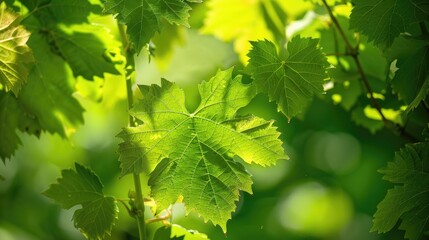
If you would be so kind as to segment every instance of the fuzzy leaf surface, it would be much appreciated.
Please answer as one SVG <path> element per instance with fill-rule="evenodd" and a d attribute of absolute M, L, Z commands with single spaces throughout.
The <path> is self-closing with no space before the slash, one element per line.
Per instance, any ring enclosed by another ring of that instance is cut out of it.
<path fill-rule="evenodd" d="M 97 175 L 86 167 L 76 163 L 75 166 L 76 170 L 69 169 L 62 171 L 62 178 L 58 178 L 58 183 L 51 185 L 49 189 L 44 192 L 44 195 L 52 199 L 63 206 L 63 208 L 68 209 L 79 204 L 83 207 L 75 211 L 73 218 L 76 227 L 80 229 L 85 236 L 89 239 L 103 239 L 110 234 L 110 232 L 118 215 L 118 209 L 116 201 L 113 197 L 105 196 L 102 191 L 103 187 Z"/>
<path fill-rule="evenodd" d="M 377 211 L 374 216 L 374 220 L 373 231 L 384 232 L 390 231 L 401 218 L 402 221 L 398 228 L 405 231 L 405 238 L 412 240 L 419 240 L 429 229 L 428 221 L 429 221 L 429 145 L 428 142 L 412 144 L 407 145 L 395 154 L 395 158 L 393 162 L 389 162 L 387 167 L 379 172 L 384 173 L 384 179 L 395 184 L 394 188 L 390 189 L 383 200 L 379 203 Z"/>
<path fill-rule="evenodd" d="M 12 91 L 17 96 L 21 88 L 26 82 L 32 66 L 33 59 L 31 51 L 27 44 L 30 34 L 22 25 L 16 25 L 15 20 L 20 16 L 7 8 L 5 3 L 0 3 L 0 82 L 6 91 Z"/>
<path fill-rule="evenodd" d="M 248 55 L 250 59 L 248 67 L 253 76 L 258 92 L 266 93 L 269 97 L 270 101 L 276 101 L 278 105 L 278 110 L 282 112 L 289 118 L 291 118 L 301 113 L 301 112 L 311 99 L 314 94 L 323 92 L 323 87 L 324 79 L 327 78 L 326 69 L 328 65 L 327 61 L 321 50 L 317 47 L 318 39 L 302 38 L 296 35 L 287 45 L 287 49 L 286 57 L 277 53 L 276 46 L 271 42 L 267 40 L 263 41 L 251 42 L 252 48 Z"/>
<path fill-rule="evenodd" d="M 197 1 L 174 0 L 106 0 L 104 3 L 104 12 L 112 14 L 117 14 L 117 18 L 123 23 L 127 25 L 127 32 L 130 38 L 131 42 L 135 44 L 136 52 L 139 53 L 143 46 L 147 44 L 154 35 L 156 31 L 159 31 L 161 27 L 161 20 L 164 19 L 171 23 L 188 26 L 188 19 L 191 8 L 187 2 L 195 2 Z"/>
<path fill-rule="evenodd" d="M 144 98 L 138 102 L 131 114 L 145 123 L 138 127 L 125 129 L 119 135 L 124 141 L 120 146 L 120 158 L 122 170 L 122 174 L 141 172 L 145 169 L 150 171 L 149 184 L 152 190 L 152 195 L 156 201 L 159 208 L 163 210 L 182 196 L 188 212 L 195 211 L 205 219 L 221 226 L 225 231 L 227 221 L 235 209 L 235 202 L 239 198 L 239 189 L 251 193 L 251 178 L 242 165 L 234 160 L 234 154 L 248 163 L 253 163 L 265 166 L 272 165 L 279 159 L 286 159 L 278 133 L 272 121 L 266 121 L 258 117 L 250 116 L 245 117 L 236 115 L 237 110 L 247 105 L 256 93 L 253 85 L 245 85 L 241 83 L 241 77 L 232 78 L 232 69 L 220 71 L 211 79 L 199 85 L 199 91 L 202 99 L 200 105 L 195 112 L 189 113 L 185 106 L 185 99 L 184 92 L 174 84 L 163 79 L 161 87 L 155 85 L 149 86 L 139 86 Z"/>
<path fill-rule="evenodd" d="M 429 15 L 429 5 L 426 0 L 361 0 L 355 2 L 355 6 L 350 16 L 350 26 L 352 29 L 356 29 L 367 35 L 369 41 L 373 41 L 375 45 L 382 47 L 390 47 L 393 43 L 394 39 L 409 29 L 411 24 L 428 19 Z"/>

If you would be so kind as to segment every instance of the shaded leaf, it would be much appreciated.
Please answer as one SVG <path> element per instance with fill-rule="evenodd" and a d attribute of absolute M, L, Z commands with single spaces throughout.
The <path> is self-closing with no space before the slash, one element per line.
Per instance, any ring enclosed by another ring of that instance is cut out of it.
<path fill-rule="evenodd" d="M 16 132 L 18 126 L 19 118 L 19 110 L 18 103 L 15 97 L 8 93 L 0 91 L 0 151 L 0 157 L 3 161 L 8 158 L 10 158 L 17 148 L 21 143 L 21 141 Z"/>
<path fill-rule="evenodd" d="M 75 212 L 73 218 L 76 227 L 79 228 L 88 239 L 105 239 L 110 233 L 118 214 L 118 209 L 116 201 L 113 197 L 105 196 L 102 191 L 102 185 L 98 177 L 92 171 L 77 163 L 75 165 L 76 170 L 69 169 L 62 171 L 62 178 L 58 178 L 58 183 L 50 186 L 43 194 L 61 204 L 63 208 L 68 209 L 77 205 L 83 206 Z"/>
<path fill-rule="evenodd" d="M 115 68 L 114 63 L 108 53 L 108 42 L 113 40 L 112 36 L 103 28 L 99 26 L 97 27 L 89 25 L 79 25 L 79 27 L 74 30 L 70 30 L 63 28 L 57 28 L 51 31 L 50 30 L 50 35 L 64 60 L 69 64 L 72 69 L 75 76 L 80 75 L 87 79 L 91 80 L 94 76 L 98 76 L 102 78 L 104 73 L 120 74 Z"/>
<path fill-rule="evenodd" d="M 411 53 L 404 59 L 398 59 L 397 66 L 399 69 L 395 74 L 395 76 L 392 81 L 392 88 L 405 103 L 409 104 L 409 108 L 410 110 L 414 109 L 418 106 L 420 102 L 424 100 L 427 94 L 429 85 L 429 46 L 425 46 L 416 50 L 416 51 Z"/>
<path fill-rule="evenodd" d="M 377 207 L 377 211 L 374 215 L 374 224 L 371 231 L 386 232 L 392 229 L 401 218 L 402 221 L 398 228 L 405 231 L 405 238 L 412 240 L 422 239 L 423 235 L 429 230 L 429 188 L 429 166 L 428 162 L 429 158 L 429 143 L 424 143 L 408 144 L 395 154 L 395 158 L 393 162 L 389 162 L 387 167 L 379 172 L 384 174 L 384 179 L 395 184 L 394 188 L 388 190 L 387 194 Z"/>
<path fill-rule="evenodd" d="M 149 86 L 139 86 L 144 98 L 138 102 L 131 113 L 145 123 L 138 127 L 125 129 L 119 135 L 124 141 L 120 146 L 120 160 L 123 174 L 145 171 L 150 171 L 149 184 L 152 188 L 152 194 L 160 209 L 166 208 L 182 196 L 188 212 L 195 211 L 208 220 L 219 225 L 225 230 L 227 222 L 235 208 L 235 203 L 238 199 L 240 189 L 250 193 L 252 182 L 249 175 L 241 164 L 233 160 L 234 155 L 241 157 L 246 163 L 254 163 L 265 166 L 274 164 L 278 159 L 286 159 L 276 128 L 272 126 L 272 122 L 251 116 L 247 117 L 236 116 L 236 111 L 248 104 L 255 94 L 255 88 L 251 85 L 245 85 L 241 83 L 241 77 L 232 78 L 232 69 L 225 71 L 219 71 L 216 76 L 198 86 L 202 101 L 195 112 L 189 113 L 186 108 L 184 92 L 174 84 L 163 79 L 161 87 L 155 85 Z"/>
<path fill-rule="evenodd" d="M 253 76 L 258 92 L 266 93 L 269 97 L 270 101 L 276 101 L 278 105 L 278 110 L 287 116 L 286 117 L 291 118 L 301 113 L 304 108 L 315 94 L 323 92 L 323 87 L 324 79 L 327 78 L 326 69 L 328 65 L 325 57 L 321 51 L 317 46 L 318 40 L 309 38 L 302 38 L 296 35 L 287 45 L 287 56 L 280 56 L 277 52 L 276 47 L 272 42 L 265 40 L 266 41 L 251 42 L 253 47 L 248 55 L 250 58 L 248 67 Z"/>
<path fill-rule="evenodd" d="M 355 6 L 350 17 L 350 27 L 358 30 L 367 35 L 369 41 L 373 41 L 375 45 L 382 47 L 390 47 L 393 43 L 394 39 L 409 29 L 411 24 L 428 19 L 429 15 L 429 5 L 427 4 L 427 0 L 361 0 L 355 2 Z"/>
<path fill-rule="evenodd" d="M 88 16 L 91 12 L 96 13 L 101 13 L 101 7 L 97 5 L 91 3 L 91 1 L 85 0 L 66 0 L 68 1 L 60 0 L 28 0 L 22 2 L 29 10 L 34 12 L 37 18 L 42 19 L 46 19 L 49 23 L 49 21 L 53 21 L 55 23 L 64 23 L 69 24 L 84 23 L 88 22 Z"/>
<path fill-rule="evenodd" d="M 39 119 L 38 120 L 42 129 L 46 130 L 51 133 L 58 133 L 64 137 L 68 136 L 79 124 L 83 123 L 83 109 L 79 103 L 72 95 L 74 90 L 73 86 L 74 80 L 69 70 L 62 59 L 50 52 L 50 47 L 45 41 L 41 35 L 37 33 L 33 33 L 29 43 L 33 50 L 34 56 L 36 61 L 35 66 L 30 74 L 27 85 L 22 90 L 19 99 L 26 109 Z"/>
<path fill-rule="evenodd" d="M 353 109 L 351 113 L 351 117 L 352 121 L 356 123 L 356 124 L 366 128 L 373 134 L 377 131 L 383 128 L 384 124 L 382 121 L 371 118 L 370 118 L 366 115 L 363 107 L 359 106 L 357 106 L 357 107 Z"/>

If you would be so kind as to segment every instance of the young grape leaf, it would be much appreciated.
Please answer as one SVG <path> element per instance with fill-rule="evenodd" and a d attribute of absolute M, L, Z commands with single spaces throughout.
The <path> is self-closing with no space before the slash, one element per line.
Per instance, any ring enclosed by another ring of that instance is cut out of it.
<path fill-rule="evenodd" d="M 50 188 L 43 193 L 46 196 L 61 204 L 63 208 L 68 209 L 79 204 L 83 207 L 75 211 L 73 218 L 76 227 L 80 229 L 85 236 L 89 239 L 105 239 L 110 233 L 115 221 L 118 216 L 118 209 L 116 201 L 113 197 L 105 196 L 102 191 L 103 186 L 97 175 L 89 169 L 75 162 L 75 170 L 70 169 L 62 171 L 62 178 L 57 179 L 58 183 L 50 186 Z"/>
<path fill-rule="evenodd" d="M 33 61 L 31 50 L 26 44 L 30 34 L 22 25 L 19 25 L 15 22 L 19 16 L 7 8 L 5 3 L 0 3 L 0 82 L 6 91 L 12 91 L 17 97 L 21 88 L 26 81 L 30 70 L 31 70 Z"/>
<path fill-rule="evenodd" d="M 429 46 L 425 46 L 415 51 L 410 53 L 406 59 L 398 59 L 397 66 L 399 68 L 394 77 L 392 81 L 392 87 L 394 91 L 398 94 L 400 99 L 404 100 L 409 105 L 409 109 L 411 110 L 417 107 L 422 100 L 424 100 L 428 92 L 429 82 L 428 76 L 429 74 Z"/>
<path fill-rule="evenodd" d="M 423 21 L 429 17 L 429 8 L 426 0 L 361 0 L 355 2 L 355 6 L 350 16 L 350 27 L 359 31 L 368 36 L 368 40 L 374 42 L 374 44 L 383 48 L 391 46 L 395 38 L 409 29 L 410 25 L 419 21 Z"/>
<path fill-rule="evenodd" d="M 135 45 L 137 54 L 143 47 L 143 46 L 148 43 L 155 33 L 155 32 L 160 30 L 161 24 L 161 17 L 171 23 L 188 26 L 187 20 L 189 16 L 188 12 L 192 9 L 187 2 L 199 2 L 201 1 L 189 0 L 104 0 L 104 13 L 116 14 L 119 20 L 127 25 L 127 32 L 131 40 Z"/>
<path fill-rule="evenodd" d="M 387 167 L 379 172 L 384 173 L 384 179 L 397 185 L 388 191 L 384 199 L 380 202 L 374 215 L 374 223 L 372 231 L 385 232 L 390 231 L 401 218 L 402 220 L 399 229 L 405 230 L 405 238 L 412 240 L 419 240 L 429 229 L 429 163 L 429 142 L 411 144 L 407 145 L 395 154 L 395 158 L 393 162 L 389 162 Z"/>
<path fill-rule="evenodd" d="M 141 126 L 124 129 L 119 135 L 124 141 L 120 146 L 120 158 L 122 170 L 122 174 L 140 172 L 145 170 L 150 172 L 149 184 L 151 188 L 151 193 L 157 203 L 158 209 L 164 209 L 182 197 L 188 212 L 195 211 L 200 214 L 203 218 L 221 226 L 225 231 L 227 222 L 235 208 L 235 203 L 238 199 L 240 189 L 250 193 L 252 181 L 249 174 L 242 165 L 234 160 L 234 154 L 248 163 L 253 163 L 265 166 L 274 164 L 277 160 L 289 158 L 285 155 L 276 128 L 272 126 L 273 122 L 252 116 L 244 117 L 236 115 L 237 110 L 247 105 L 256 93 L 253 85 L 245 85 L 241 83 L 241 75 L 232 79 L 232 69 L 220 71 L 210 80 L 199 85 L 199 91 L 201 95 L 201 103 L 195 112 L 189 113 L 186 108 L 184 92 L 175 85 L 166 80 L 162 80 L 162 86 L 140 86 L 143 97 L 132 110 L 131 114 L 145 123 Z"/>
<path fill-rule="evenodd" d="M 250 59 L 248 67 L 254 78 L 257 91 L 266 93 L 271 101 L 275 100 L 278 105 L 278 110 L 283 112 L 289 119 L 299 114 L 311 99 L 314 94 L 323 92 L 323 87 L 324 79 L 328 77 L 326 73 L 327 61 L 321 50 L 317 47 L 318 39 L 302 38 L 296 35 L 287 45 L 287 56 L 281 56 L 277 53 L 276 46 L 271 42 L 266 40 L 264 41 L 251 42 L 253 48 L 248 54 Z"/>

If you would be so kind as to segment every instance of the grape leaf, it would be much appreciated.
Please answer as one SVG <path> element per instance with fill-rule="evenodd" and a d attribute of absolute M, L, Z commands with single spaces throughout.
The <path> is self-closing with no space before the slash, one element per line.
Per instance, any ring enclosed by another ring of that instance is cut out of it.
<path fill-rule="evenodd" d="M 18 24 L 15 22 L 19 16 L 7 8 L 5 3 L 0 3 L 0 82 L 6 91 L 12 91 L 17 97 L 21 88 L 26 82 L 30 69 L 31 71 L 33 60 L 31 50 L 26 43 L 31 33 L 23 28 L 23 26 Z"/>
<path fill-rule="evenodd" d="M 58 133 L 64 137 L 68 136 L 74 129 L 79 124 L 83 123 L 83 109 L 77 100 L 72 96 L 74 80 L 71 75 L 71 71 L 67 67 L 65 63 L 61 58 L 50 51 L 50 47 L 46 42 L 42 35 L 38 33 L 33 33 L 30 39 L 29 44 L 32 49 L 36 61 L 35 66 L 29 76 L 28 82 L 21 92 L 19 100 L 29 112 L 36 116 L 42 129 L 46 130 L 51 133 Z"/>
<path fill-rule="evenodd" d="M 250 193 L 252 182 L 244 167 L 233 159 L 234 155 L 238 156 L 248 163 L 253 163 L 261 165 L 272 165 L 279 159 L 286 159 L 276 128 L 272 126 L 273 122 L 252 116 L 243 117 L 236 115 L 237 110 L 247 105 L 256 93 L 253 85 L 245 85 L 241 83 L 241 76 L 232 78 L 232 69 L 220 71 L 210 80 L 199 85 L 199 91 L 202 99 L 199 107 L 191 114 L 186 110 L 184 92 L 175 85 L 166 80 L 162 80 L 162 86 L 139 86 L 144 98 L 137 103 L 131 113 L 135 117 L 141 120 L 145 123 L 138 127 L 124 129 L 119 135 L 124 141 L 120 146 L 120 160 L 123 174 L 143 171 L 145 169 L 150 172 L 149 184 L 151 188 L 151 193 L 160 209 L 166 208 L 182 196 L 188 212 L 195 211 L 205 219 L 219 225 L 225 230 L 227 221 L 234 210 L 240 189 Z"/>
<path fill-rule="evenodd" d="M 352 29 L 356 29 L 368 36 L 368 40 L 374 42 L 374 44 L 383 48 L 391 46 L 395 38 L 399 36 L 399 34 L 407 31 L 410 27 L 410 25 L 419 21 L 423 21 L 429 17 L 429 5 L 427 4 L 427 0 L 361 0 L 355 2 L 355 6 L 350 16 L 350 26 Z"/>
<path fill-rule="evenodd" d="M 421 239 L 425 232 L 429 231 L 429 192 L 428 188 L 429 184 L 429 143 L 425 142 L 423 143 L 409 144 L 396 153 L 394 161 L 388 163 L 387 167 L 379 172 L 384 173 L 384 179 L 397 185 L 388 191 L 384 199 L 380 202 L 374 215 L 374 224 L 371 231 L 386 232 L 392 229 L 400 218 L 402 221 L 398 228 L 405 231 L 405 238 L 413 240 Z"/>
<path fill-rule="evenodd" d="M 404 100 L 409 105 L 409 109 L 411 110 L 417 107 L 420 102 L 425 99 L 428 91 L 428 87 L 429 63 L 429 46 L 425 46 L 418 49 L 414 52 L 409 53 L 408 57 L 404 59 L 398 59 L 397 66 L 399 69 L 395 74 L 395 76 L 392 81 L 392 87 L 394 91 L 398 94 L 400 99 Z"/>
<path fill-rule="evenodd" d="M 278 106 L 278 110 L 283 112 L 289 119 L 299 114 L 311 99 L 314 94 L 323 92 L 323 87 L 324 79 L 327 78 L 326 69 L 328 65 L 326 58 L 317 46 L 318 40 L 309 38 L 302 38 L 296 35 L 287 45 L 287 56 L 278 56 L 276 46 L 271 42 L 266 40 L 264 41 L 251 42 L 253 47 L 248 55 L 250 58 L 248 67 L 253 76 L 258 92 L 263 92 L 268 94 L 270 101 L 276 100 Z"/>
<path fill-rule="evenodd" d="M 123 23 L 127 24 L 127 32 L 131 41 L 135 44 L 136 52 L 139 53 L 143 46 L 148 43 L 155 33 L 155 32 L 160 30 L 161 24 L 161 17 L 171 23 L 188 26 L 189 11 L 191 8 L 187 2 L 200 2 L 198 1 L 174 0 L 105 0 L 104 5 L 104 13 L 117 14 L 117 18 Z"/>
<path fill-rule="evenodd" d="M 75 162 L 76 171 L 70 169 L 62 171 L 62 178 L 59 178 L 57 184 L 52 184 L 49 189 L 42 193 L 46 196 L 61 204 L 63 208 L 68 209 L 79 204 L 83 207 L 75 211 L 73 218 L 76 227 L 79 228 L 88 239 L 105 239 L 106 236 L 109 235 L 114 224 L 115 220 L 118 216 L 118 209 L 116 201 L 113 197 L 105 196 L 102 191 L 103 186 L 98 177 L 89 169 Z"/>
<path fill-rule="evenodd" d="M 75 76 L 80 75 L 87 79 L 91 79 L 95 76 L 103 77 L 104 72 L 115 74 L 119 74 L 107 52 L 107 46 L 109 41 L 114 42 L 112 37 L 102 26 L 80 25 L 74 29 L 56 28 L 51 31 L 49 36 L 51 36 L 60 54 L 69 64 L 72 69 Z"/>

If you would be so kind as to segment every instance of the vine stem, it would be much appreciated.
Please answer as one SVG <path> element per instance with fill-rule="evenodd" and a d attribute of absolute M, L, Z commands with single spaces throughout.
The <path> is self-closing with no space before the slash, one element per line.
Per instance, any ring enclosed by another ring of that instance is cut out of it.
<path fill-rule="evenodd" d="M 382 111 L 382 109 L 380 105 L 374 96 L 373 91 L 370 85 L 367 77 L 358 56 L 359 54 L 359 44 L 354 48 L 347 37 L 344 31 L 340 25 L 331 8 L 327 3 L 326 0 L 322 0 L 323 3 L 328 12 L 329 15 L 333 23 L 340 34 L 346 46 L 347 50 L 346 55 L 351 56 L 356 64 L 358 72 L 360 76 L 364 86 L 370 98 L 371 104 L 376 110 L 379 114 L 385 126 L 389 129 L 400 134 L 412 141 L 419 141 L 415 137 L 405 131 L 405 128 L 401 126 L 394 123 L 386 118 Z"/>
<path fill-rule="evenodd" d="M 132 74 L 134 71 L 135 65 L 134 58 L 134 54 L 130 47 L 130 43 L 127 36 L 125 26 L 126 25 L 118 23 L 118 29 L 121 37 L 123 48 L 124 55 L 126 56 L 126 63 L 125 70 L 126 86 L 128 105 L 129 111 L 133 105 Z M 143 198 L 141 182 L 140 178 L 140 174 L 134 172 L 133 177 L 135 190 L 136 194 L 135 203 L 136 212 L 135 217 L 136 218 L 139 232 L 139 240 L 146 240 L 146 228 L 144 216 L 145 209 L 144 204 L 144 198 Z M 129 127 L 135 127 L 136 125 L 134 119 L 130 114 L 129 116 Z"/>

